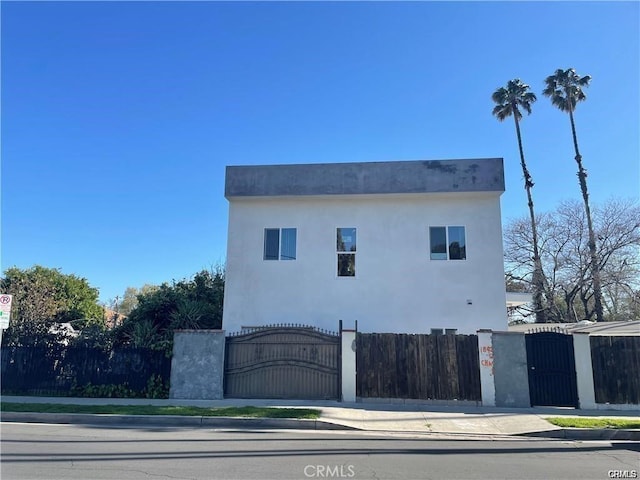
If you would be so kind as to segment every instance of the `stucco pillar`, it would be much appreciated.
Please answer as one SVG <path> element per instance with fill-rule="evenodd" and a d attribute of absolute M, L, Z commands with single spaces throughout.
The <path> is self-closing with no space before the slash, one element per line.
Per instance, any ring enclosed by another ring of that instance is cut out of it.
<path fill-rule="evenodd" d="M 493 363 L 492 330 L 478 330 L 477 334 L 478 338 L 478 345 L 480 372 L 482 403 L 483 406 L 495 406 L 495 387 Z"/>
<path fill-rule="evenodd" d="M 341 330 L 341 350 L 342 354 L 341 365 L 341 384 L 342 391 L 341 400 L 344 402 L 356 402 L 356 330 Z"/>
<path fill-rule="evenodd" d="M 595 400 L 595 393 L 592 366 L 590 338 L 588 333 L 581 332 L 573 334 L 574 351 L 579 408 L 584 409 L 593 409 L 597 408 Z"/>
<path fill-rule="evenodd" d="M 527 356 L 525 334 L 517 332 L 493 332 L 492 341 L 494 360 L 494 369 L 495 397 L 496 407 L 531 407 L 529 389 Z"/>
<path fill-rule="evenodd" d="M 224 397 L 223 385 L 224 375 L 225 341 L 225 334 L 223 330 L 183 330 L 174 332 L 174 340 L 171 370 L 170 398 L 181 399 L 194 399 L 199 400 L 220 399 Z"/>

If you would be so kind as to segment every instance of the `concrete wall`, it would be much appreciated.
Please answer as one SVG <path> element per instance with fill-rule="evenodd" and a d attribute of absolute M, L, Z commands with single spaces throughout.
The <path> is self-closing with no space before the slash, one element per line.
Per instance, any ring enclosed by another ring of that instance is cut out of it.
<path fill-rule="evenodd" d="M 342 330 L 341 335 L 341 400 L 344 402 L 356 402 L 356 330 Z"/>
<path fill-rule="evenodd" d="M 228 166 L 226 170 L 225 193 L 226 198 L 243 196 L 335 195 L 448 192 L 480 192 L 485 191 L 504 192 L 504 175 L 502 158 L 477 159 L 339 163 L 236 166 Z"/>
<path fill-rule="evenodd" d="M 183 399 L 222 399 L 224 395 L 223 387 L 225 335 L 223 330 L 184 330 L 175 332 L 171 371 L 170 398 Z"/>
<path fill-rule="evenodd" d="M 495 405 L 499 407 L 530 407 L 527 359 L 525 337 L 524 333 L 493 332 L 492 336 L 494 381 L 495 385 Z"/>
<path fill-rule="evenodd" d="M 507 329 L 499 192 L 464 193 L 298 197 L 238 198 L 230 201 L 223 327 L 228 331 L 238 331 L 243 326 L 257 326 L 278 323 L 303 323 L 335 331 L 339 318 L 349 322 L 358 321 L 362 332 L 429 333 L 431 328 L 457 328 L 459 333 L 475 333 L 478 328 Z M 467 260 L 431 260 L 429 248 L 429 226 L 466 226 Z M 297 228 L 297 259 L 293 261 L 264 261 L 264 228 Z M 336 232 L 337 227 L 356 227 L 357 232 L 356 277 L 337 277 Z"/>
<path fill-rule="evenodd" d="M 595 400 L 595 394 L 591 353 L 591 347 L 588 333 L 578 333 L 573 334 L 574 350 L 576 373 L 577 390 L 579 402 L 579 408 L 584 409 L 593 409 L 597 408 Z"/>
<path fill-rule="evenodd" d="M 494 359 L 492 337 L 492 332 L 488 330 L 480 330 L 477 332 L 478 340 L 478 347 L 480 371 L 481 390 L 482 402 L 482 406 L 496 406 L 496 395 L 494 369 Z"/>

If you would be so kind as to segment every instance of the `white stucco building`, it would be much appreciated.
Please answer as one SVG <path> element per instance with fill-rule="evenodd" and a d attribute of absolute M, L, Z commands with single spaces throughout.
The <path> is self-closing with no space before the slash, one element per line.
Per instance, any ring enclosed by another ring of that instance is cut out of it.
<path fill-rule="evenodd" d="M 430 333 L 432 328 L 457 329 L 459 333 L 475 333 L 480 327 L 503 331 L 507 326 L 500 205 L 500 197 L 504 190 L 504 175 L 502 158 L 454 160 L 251 166 L 228 166 L 226 172 L 225 195 L 229 202 L 229 219 L 223 327 L 227 332 L 239 331 L 244 327 L 286 323 L 311 325 L 336 331 L 340 319 L 348 329 L 358 320 L 358 330 L 365 332 Z"/>

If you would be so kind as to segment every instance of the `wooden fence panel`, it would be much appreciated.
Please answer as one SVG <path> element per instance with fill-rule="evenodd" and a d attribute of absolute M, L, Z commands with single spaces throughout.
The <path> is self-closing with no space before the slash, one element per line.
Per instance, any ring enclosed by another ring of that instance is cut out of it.
<path fill-rule="evenodd" d="M 356 353 L 357 376 L 356 380 L 357 396 L 364 398 L 395 398 L 479 401 L 481 398 L 477 335 L 426 335 L 392 334 L 370 334 L 358 333 L 356 339 L 357 348 Z"/>
<path fill-rule="evenodd" d="M 426 349 L 427 347 L 427 362 L 424 376 L 427 384 L 425 394 L 427 399 L 442 399 L 442 395 L 439 387 L 440 381 L 438 373 L 438 364 L 439 354 L 437 340 L 435 336 L 426 336 L 427 342 Z"/>
<path fill-rule="evenodd" d="M 481 389 L 479 369 L 478 340 L 476 335 L 456 335 L 456 349 L 460 398 L 469 399 L 481 399 Z"/>
<path fill-rule="evenodd" d="M 640 404 L 640 337 L 636 336 L 619 337 L 613 336 L 590 336 L 590 342 L 596 403 L 625 404 Z"/>

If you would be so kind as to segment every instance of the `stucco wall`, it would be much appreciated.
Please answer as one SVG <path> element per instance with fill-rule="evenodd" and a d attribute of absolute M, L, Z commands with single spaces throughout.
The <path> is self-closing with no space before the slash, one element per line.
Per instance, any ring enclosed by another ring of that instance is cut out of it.
<path fill-rule="evenodd" d="M 525 337 L 524 333 L 494 332 L 492 336 L 493 352 L 493 364 L 495 388 L 495 405 L 499 407 L 530 407 L 527 359 Z"/>
<path fill-rule="evenodd" d="M 170 393 L 170 398 L 183 399 L 222 399 L 224 395 L 223 386 L 224 364 L 225 334 L 220 330 L 185 330 L 175 332 L 171 372 Z"/>
<path fill-rule="evenodd" d="M 350 323 L 358 319 L 359 331 L 369 332 L 429 333 L 431 328 L 457 328 L 460 333 L 475 333 L 478 328 L 507 329 L 506 315 L 499 192 L 485 193 L 376 195 L 365 196 L 236 198 L 230 201 L 225 298 L 223 326 L 227 331 L 237 331 L 240 327 L 279 323 L 304 323 L 337 331 L 339 319 Z M 429 248 L 429 226 L 462 225 L 466 227 L 467 259 L 463 261 L 430 261 Z M 293 261 L 263 261 L 264 228 L 297 228 L 297 259 Z M 357 227 L 356 278 L 337 277 L 336 268 L 336 227 Z"/>

